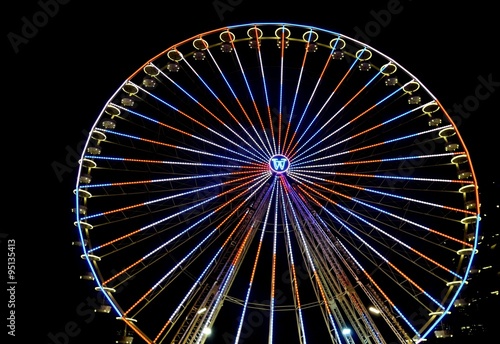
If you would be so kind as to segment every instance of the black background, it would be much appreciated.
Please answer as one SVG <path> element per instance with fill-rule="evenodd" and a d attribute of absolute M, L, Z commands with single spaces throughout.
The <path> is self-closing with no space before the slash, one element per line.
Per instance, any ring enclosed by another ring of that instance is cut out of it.
<path fill-rule="evenodd" d="M 83 265 L 78 249 L 70 244 L 77 239 L 71 211 L 76 172 L 76 163 L 86 135 L 102 108 L 119 84 L 150 58 L 176 43 L 202 32 L 228 25 L 255 22 L 286 22 L 320 27 L 358 38 L 396 60 L 414 75 L 449 109 L 468 147 L 483 195 L 498 177 L 498 133 L 496 129 L 499 114 L 500 74 L 498 66 L 498 16 L 493 2 L 478 0 L 462 5 L 445 5 L 435 1 L 395 0 L 352 2 L 310 0 L 295 2 L 253 0 L 159 1 L 115 1 L 97 2 L 79 1 L 31 0 L 5 3 L 3 10 L 3 54 L 2 140 L 3 222 L 0 231 L 3 283 L 7 281 L 7 240 L 15 240 L 16 252 L 15 337 L 7 336 L 8 296 L 4 291 L 2 305 L 2 343 L 39 343 L 44 344 L 113 343 L 116 322 L 111 316 L 90 312 L 96 295 L 91 285 L 79 280 Z M 482 79 L 491 81 L 489 92 L 478 99 L 476 93 Z M 464 112 L 456 112 L 455 104 L 469 108 Z M 39 25 L 28 28 L 27 22 Z M 490 193 L 486 199 L 498 198 Z"/>

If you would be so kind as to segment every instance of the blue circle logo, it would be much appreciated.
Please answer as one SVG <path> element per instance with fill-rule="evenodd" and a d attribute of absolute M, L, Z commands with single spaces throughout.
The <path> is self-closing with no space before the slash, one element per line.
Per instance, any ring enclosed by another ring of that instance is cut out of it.
<path fill-rule="evenodd" d="M 275 155 L 270 159 L 269 164 L 270 168 L 273 172 L 278 174 L 285 173 L 288 169 L 290 165 L 290 163 L 287 157 L 283 155 Z"/>

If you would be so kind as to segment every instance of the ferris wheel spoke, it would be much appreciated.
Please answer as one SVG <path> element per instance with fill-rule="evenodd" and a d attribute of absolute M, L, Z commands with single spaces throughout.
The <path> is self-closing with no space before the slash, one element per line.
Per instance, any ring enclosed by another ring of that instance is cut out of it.
<path fill-rule="evenodd" d="M 352 119 L 349 120 L 338 128 L 322 138 L 316 143 L 299 153 L 300 148 L 304 147 L 315 137 L 335 118 L 343 111 L 345 110 L 346 106 L 356 98 L 375 78 L 379 77 L 378 73 L 354 96 L 332 116 L 300 147 L 294 153 L 294 157 L 296 161 L 300 161 L 311 156 L 309 155 L 301 158 L 304 154 L 313 149 L 341 131 L 363 116 L 370 112 L 401 91 L 405 87 L 402 87 L 394 91 Z M 343 140 L 337 140 L 334 144 L 315 151 L 316 155 L 326 150 L 362 135 L 367 133 L 380 127 L 409 113 L 419 110 L 420 106 L 401 115 L 395 117 L 380 124 L 371 127 L 361 132 L 355 134 Z"/>
<path fill-rule="evenodd" d="M 305 133 L 299 138 L 295 147 L 297 149 L 291 154 L 296 160 L 303 154 L 317 146 L 318 143 L 310 147 L 301 153 L 299 154 L 302 147 L 306 147 L 308 143 L 312 140 L 335 118 L 343 111 L 345 110 L 346 106 L 357 98 L 365 89 L 370 84 L 377 78 L 381 75 L 377 73 L 373 78 L 368 81 L 353 97 L 332 116 L 316 131 L 312 134 L 310 138 L 299 147 L 297 147 L 299 142 L 305 134 Z M 337 129 L 324 138 L 325 140 L 331 136 L 336 134 L 350 124 L 359 118 L 375 108 L 385 100 L 396 93 L 398 91 L 394 91 L 391 95 L 385 98 L 381 101 L 366 110 L 359 115 L 354 118 L 347 123 Z M 335 93 L 335 90 L 334 90 L 314 118 L 315 119 L 319 116 Z M 313 123 L 312 121 L 305 131 L 307 131 Z"/>
<path fill-rule="evenodd" d="M 224 80 L 225 83 L 228 88 L 233 96 L 234 100 L 237 102 L 239 109 L 244 115 L 255 135 L 259 139 L 260 145 L 256 140 L 252 134 L 248 132 L 241 122 L 235 120 L 242 129 L 247 135 L 254 144 L 257 154 L 262 154 L 260 155 L 262 158 L 264 152 L 269 154 L 270 152 L 268 149 L 261 136 L 256 129 L 256 126 L 253 122 L 244 106 L 235 92 L 221 68 L 217 62 L 210 49 L 206 49 L 212 61 L 216 67 L 218 71 Z M 243 77 L 246 79 L 244 71 L 242 70 Z"/>
<path fill-rule="evenodd" d="M 232 179 L 227 182 L 223 182 L 216 184 L 212 184 L 208 186 L 201 188 L 197 188 L 176 194 L 171 195 L 152 200 L 151 201 L 138 203 L 115 209 L 109 210 L 96 214 L 87 215 L 80 218 L 83 220 L 88 220 L 97 217 L 102 216 L 106 216 L 114 213 L 127 211 L 139 207 L 144 207 L 152 204 L 166 201 L 172 199 L 185 196 L 194 193 L 199 193 L 206 190 L 212 189 L 216 189 L 223 185 L 238 184 L 245 180 L 250 180 L 250 182 L 255 182 L 255 178 L 261 174 L 257 173 L 249 176 Z M 193 179 L 191 178 L 174 178 L 176 180 Z M 204 203 L 200 203 L 194 206 L 198 206 Z M 120 184 L 113 184 L 113 186 L 117 186 Z M 88 186 L 92 188 L 92 185 Z"/>
<path fill-rule="evenodd" d="M 255 150 L 258 155 L 259 153 L 262 159 L 262 148 L 253 137 L 231 111 L 223 102 L 217 94 L 209 87 L 207 83 L 202 77 L 188 61 L 184 57 L 182 60 L 196 76 L 200 81 L 207 89 L 214 96 L 218 102 L 230 116 L 246 135 L 255 145 L 246 144 Z M 246 118 L 250 123 L 253 128 L 253 124 L 246 111 L 231 86 L 228 82 L 226 77 L 212 54 L 211 55 L 210 49 L 206 49 L 212 61 L 216 66 L 221 76 L 224 80 L 226 85 L 230 91 L 233 96 L 234 100 L 238 103 L 240 109 L 244 114 Z"/>
<path fill-rule="evenodd" d="M 272 154 L 272 145 L 269 138 L 264 121 L 253 91 L 254 86 L 251 85 L 243 64 L 238 53 L 238 50 L 234 42 L 235 38 L 234 34 L 231 31 L 227 30 L 220 36 L 227 51 L 231 51 L 234 55 L 237 62 L 238 68 L 249 96 L 250 103 L 249 107 L 253 109 L 260 125 L 260 129 L 263 133 L 259 133 L 256 126 L 248 116 L 249 125 L 250 124 L 261 143 L 263 148 L 267 154 Z M 238 104 L 243 108 L 238 99 Z M 264 142 L 263 135 L 266 142 Z M 238 80 L 234 83 L 237 84 Z M 243 112 L 247 115 L 246 111 Z"/>
<path fill-rule="evenodd" d="M 204 279 L 208 273 L 210 268 L 215 265 L 217 259 L 220 255 L 222 251 L 222 246 L 216 253 L 206 267 L 198 277 L 193 283 L 191 287 L 181 300 L 173 312 L 168 318 L 164 325 L 158 332 L 155 338 L 154 337 L 154 342 L 158 342 L 158 340 L 168 332 L 169 326 L 171 326 L 179 315 L 182 310 L 189 302 L 195 293 L 200 287 Z"/>
<path fill-rule="evenodd" d="M 189 299 L 192 298 L 195 291 L 203 288 L 203 282 L 208 273 L 210 269 L 216 265 L 218 259 L 222 254 L 225 247 L 229 244 L 233 237 L 236 231 L 240 229 L 242 224 L 248 215 L 248 211 L 241 218 L 239 222 L 228 236 L 224 242 L 214 255 L 213 257 L 194 283 L 193 284 L 181 301 L 181 302 L 174 311 L 174 312 L 168 319 L 155 338 L 155 343 L 161 337 L 166 330 L 168 326 L 172 324 L 179 313 L 186 304 Z M 199 315 L 206 311 L 206 305 L 201 305 L 197 311 L 197 315 Z M 213 319 L 209 319 L 207 321 L 209 322 Z M 247 235 L 251 234 L 249 232 Z"/>
<path fill-rule="evenodd" d="M 183 263 L 187 261 L 196 251 L 198 249 L 202 247 L 204 243 L 217 233 L 217 229 L 214 229 L 206 236 L 185 256 L 170 270 L 164 275 L 150 288 L 125 311 L 123 315 L 126 316 L 151 294 L 157 290 L 155 289 L 160 289 L 162 284 L 170 277 L 173 273 L 181 268 Z"/>
<path fill-rule="evenodd" d="M 289 136 L 293 118 L 295 117 L 295 110 L 297 102 L 299 95 L 299 91 L 302 85 L 302 81 L 305 69 L 306 61 L 308 54 L 308 48 L 309 40 L 310 39 L 306 40 L 306 45 L 298 74 L 295 91 L 293 97 L 293 99 L 286 129 L 285 136 L 283 142 L 283 154 L 288 155 L 289 148 L 290 144 L 294 141 L 294 138 L 302 120 L 303 117 L 300 118 L 295 131 L 292 135 L 289 142 L 287 144 L 287 137 Z M 285 44 L 289 41 L 287 39 L 286 43 L 284 39 L 285 38 L 284 33 L 282 33 L 282 49 L 285 48 Z M 287 29 L 288 37 L 290 32 L 287 28 Z M 281 28 L 282 31 L 285 31 L 285 28 Z"/>
<path fill-rule="evenodd" d="M 144 115 L 129 109 L 118 106 L 115 107 L 122 109 L 127 112 L 148 120 L 156 124 L 181 134 L 188 138 L 191 138 L 199 141 L 205 144 L 211 145 L 219 149 L 224 150 L 236 155 L 247 158 L 250 161 L 256 162 L 262 160 L 262 156 L 258 156 L 256 153 L 249 150 L 241 146 L 234 141 L 226 137 L 221 135 L 219 132 L 212 129 L 212 131 L 216 133 L 223 138 L 233 146 L 244 151 L 249 154 L 245 154 L 235 150 L 223 145 L 220 145 L 208 139 L 187 132 L 183 130 L 164 123 L 156 120 Z"/>
<path fill-rule="evenodd" d="M 254 40 L 255 44 L 255 49 L 257 53 L 258 67 L 260 73 L 262 85 L 262 89 L 264 100 L 265 110 L 267 114 L 268 126 L 266 127 L 270 130 L 269 136 L 271 137 L 270 142 L 271 146 L 271 150 L 273 154 L 277 154 L 277 149 L 275 135 L 274 131 L 275 129 L 272 118 L 271 106 L 270 105 L 268 86 L 266 78 L 266 71 L 264 67 L 261 50 L 260 43 L 262 32 L 256 25 L 248 30 L 248 35 Z M 267 131 L 265 131 L 266 134 L 266 138 L 269 142 Z"/>
<path fill-rule="evenodd" d="M 318 177 L 314 177 L 314 175 L 308 175 L 301 173 L 294 172 L 293 176 L 295 176 L 301 180 L 314 185 L 319 189 L 323 189 L 330 193 L 359 203 L 369 207 L 372 207 L 380 212 L 386 212 L 362 201 L 361 199 L 352 197 L 348 195 L 340 193 L 326 187 L 321 184 L 313 182 L 312 180 L 316 180 L 328 184 L 347 187 L 362 191 L 367 193 L 371 193 L 388 197 L 389 198 L 395 198 L 414 203 L 426 205 L 432 208 L 436 207 L 458 212 L 462 213 L 465 215 L 474 215 L 474 212 L 466 209 L 456 208 L 441 204 L 430 202 L 423 200 L 390 193 L 367 188 L 356 185 L 337 182 L 336 181 Z M 412 222 L 407 219 L 399 218 L 402 220 Z M 313 173 L 316 171 L 310 171 Z M 424 211 L 421 213 L 425 213 L 425 209 Z M 464 244 L 466 242 L 460 242 Z"/>
<path fill-rule="evenodd" d="M 288 260 L 289 269 L 291 278 L 291 286 L 294 303 L 296 310 L 296 315 L 298 326 L 297 330 L 299 339 L 306 340 L 306 332 L 304 322 L 304 318 L 301 301 L 298 283 L 297 284 L 298 279 L 295 262 L 294 253 L 295 250 L 292 246 L 292 241 L 290 233 L 292 229 L 286 211 L 291 206 L 285 198 L 283 185 L 280 184 L 281 199 L 280 204 L 284 219 L 285 244 Z"/>
<path fill-rule="evenodd" d="M 414 112 L 421 109 L 422 106 L 408 111 L 389 120 L 379 124 L 374 125 L 366 130 L 356 133 L 342 140 L 338 140 L 334 143 L 324 148 L 318 149 L 320 150 L 315 151 L 315 154 L 319 154 L 334 147 L 341 144 L 345 144 L 347 142 L 376 129 L 382 128 L 386 124 L 395 120 L 401 117 Z M 299 155 L 297 157 L 297 161 L 301 161 L 313 155 L 308 155 L 300 159 L 300 156 L 304 154 L 308 151 L 314 148 L 318 145 L 326 142 L 327 138 L 328 139 L 342 129 L 348 126 L 352 121 L 345 124 L 336 130 L 324 137 L 315 144 L 309 148 L 305 150 Z M 359 116 L 353 120 L 353 121 L 360 117 Z M 364 113 L 360 114 L 363 115 Z"/>
<path fill-rule="evenodd" d="M 361 205 L 370 210 L 375 210 L 377 214 L 390 216 L 400 221 L 399 223 L 413 226 L 420 229 L 442 236 L 442 240 L 450 240 L 455 241 L 459 246 L 457 247 L 472 247 L 471 244 L 457 238 L 450 238 L 450 236 L 411 220 L 411 219 L 402 217 L 394 212 L 385 210 L 372 204 L 373 203 L 377 203 L 391 207 L 387 202 L 387 204 L 379 202 L 368 203 L 358 198 L 351 197 L 310 181 L 304 178 L 299 178 L 300 182 L 305 182 L 315 187 L 302 184 L 311 191 L 334 205 L 340 207 L 351 214 L 348 210 L 343 207 L 339 202 L 343 202 L 342 199 L 349 200 Z M 408 244 L 404 242 L 372 224 L 366 220 L 366 216 L 360 217 L 360 210 L 356 214 L 352 213 L 353 216 L 360 219 L 374 229 L 388 237 L 404 247 L 409 249 L 421 257 L 427 260 L 436 266 L 448 271 L 457 277 L 462 279 L 462 276 L 456 274 L 448 268 L 443 266 L 421 252 L 414 249 Z M 338 202 L 333 200 L 318 191 L 319 190 L 327 191 L 328 194 L 336 195 L 341 198 Z M 428 212 L 424 210 L 418 214 L 420 218 L 425 217 Z M 456 211 L 461 211 L 458 209 L 453 209 Z M 426 236 L 421 236 L 424 240 Z M 421 237 L 414 236 L 416 239 Z M 462 212 L 469 213 L 468 211 L 464 211 Z"/>
<path fill-rule="evenodd" d="M 301 161 L 297 163 L 297 166 L 301 166 L 307 163 L 319 161 L 357 152 L 385 145 L 388 145 L 395 142 L 403 140 L 407 140 L 412 138 L 424 136 L 427 134 L 441 130 L 441 128 L 430 129 L 425 131 L 414 133 L 402 136 L 388 140 L 360 147 L 352 149 L 345 150 L 334 154 L 323 156 L 319 158 L 311 159 L 304 162 L 305 156 Z M 349 163 L 357 164 L 356 160 Z M 459 153 L 451 153 L 450 155 L 456 155 Z M 401 159 L 400 157 L 395 159 Z"/>
<path fill-rule="evenodd" d="M 389 304 L 391 310 L 391 314 L 383 314 L 389 320 L 393 311 L 398 315 L 411 330 L 415 334 L 418 339 L 420 339 L 420 333 L 411 322 L 404 312 L 402 312 L 391 298 L 385 291 L 387 288 L 382 288 L 380 283 L 377 282 L 358 261 L 348 248 L 342 245 L 344 250 L 355 263 L 357 267 L 362 273 L 365 277 L 380 295 L 383 298 L 379 298 L 379 300 L 382 299 Z M 383 304 L 379 304 L 379 309 L 382 313 L 386 313 L 386 308 Z M 403 334 L 400 338 L 401 342 L 406 340 Z M 420 303 L 420 305 L 425 307 L 424 303 Z M 427 308 L 429 311 L 431 309 Z M 335 216 L 332 214 L 334 218 Z"/>
<path fill-rule="evenodd" d="M 212 119 L 236 137 L 247 146 L 251 148 L 255 152 L 251 152 L 246 148 L 238 146 L 253 155 L 259 154 L 261 152 L 254 147 L 256 146 L 251 144 L 237 133 L 230 125 L 219 118 L 219 116 L 202 103 L 186 89 L 181 86 L 177 82 L 162 71 L 158 67 L 151 63 L 150 66 L 156 69 L 160 75 L 171 83 L 191 100 L 195 104 L 199 106 L 203 111 L 209 114 Z M 135 86 L 140 90 L 154 98 L 170 108 L 184 115 L 184 117 L 199 123 L 196 119 L 184 112 L 178 109 L 173 105 L 141 87 Z M 231 117 L 236 123 L 241 125 L 237 119 L 222 102 L 210 87 L 203 81 L 202 83 L 205 85 L 210 94 L 214 96 L 218 102 L 218 104 L 223 106 L 224 110 L 228 112 Z M 201 123 L 202 126 L 208 129 L 213 133 L 223 138 L 234 146 L 235 141 L 228 138 L 220 133 L 220 130 L 211 130 L 206 123 Z M 251 136 L 245 131 L 247 134 L 254 143 L 256 143 Z M 199 79 L 202 78 L 197 74 L 196 74 Z"/>
<path fill-rule="evenodd" d="M 341 342 L 339 327 L 345 323 L 340 313 L 332 311 L 330 304 L 335 301 L 329 298 L 325 289 L 325 281 L 322 277 L 315 262 L 318 258 L 313 253 L 310 247 L 309 240 L 307 240 L 305 231 L 306 229 L 301 227 L 300 223 L 301 223 L 300 219 L 302 216 L 299 211 L 295 211 L 295 207 L 302 202 L 296 197 L 293 197 L 293 202 L 290 193 L 287 193 L 288 202 L 292 202 L 296 206 L 291 207 L 291 214 L 297 227 L 296 232 L 297 241 L 303 252 L 304 258 L 310 270 L 311 278 L 314 282 L 317 300 L 321 306 L 320 309 L 323 314 L 325 320 L 328 327 L 328 331 L 333 338 L 338 341 Z M 286 189 L 291 190 L 289 186 Z"/>
<path fill-rule="evenodd" d="M 164 223 L 184 213 L 208 203 L 212 202 L 215 198 L 220 198 L 240 188 L 243 188 L 249 184 L 253 184 L 232 198 L 233 200 L 241 197 L 242 195 L 247 194 L 254 188 L 258 190 L 264 184 L 259 184 L 257 180 L 265 180 L 266 176 L 252 179 L 246 183 L 240 184 L 233 188 L 223 193 L 204 200 L 195 204 L 180 210 L 166 217 L 123 235 L 119 237 L 116 237 L 109 241 L 89 249 L 89 252 L 94 252 L 111 245 L 114 245 L 118 242 L 126 239 L 130 240 L 133 236 L 137 236 L 142 232 L 155 227 L 162 223 Z M 230 200 L 209 211 L 205 211 L 207 214 L 200 220 L 195 223 L 200 226 L 200 222 L 209 219 L 214 213 L 219 212 L 231 202 Z M 196 226 L 190 226 L 172 239 L 167 241 L 162 245 L 143 258 L 141 258 L 141 261 L 146 258 L 152 253 L 156 252 L 160 249 L 171 243 L 173 240 L 177 240 L 182 235 L 184 235 Z M 157 234 L 153 233 L 150 237 L 154 237 Z M 238 207 L 243 206 L 244 202 L 242 202 Z M 168 227 L 160 232 L 170 229 Z M 130 245 L 135 243 L 133 241 Z M 114 278 L 119 277 L 115 275 Z"/>
<path fill-rule="evenodd" d="M 243 306 L 241 310 L 241 315 L 239 319 L 238 325 L 235 338 L 235 342 L 239 342 L 240 338 L 242 334 L 243 324 L 249 305 L 250 298 L 255 277 L 258 263 L 260 259 L 260 255 L 264 239 L 264 235 L 266 234 L 266 230 L 262 227 L 260 231 L 261 231 L 258 244 L 253 261 L 249 282 L 245 295 Z M 270 213 L 271 207 L 271 203 L 269 202 L 266 210 L 263 223 L 266 223 Z M 272 198 L 276 188 L 273 187 L 271 197 Z"/>
<path fill-rule="evenodd" d="M 364 224 L 390 238 L 392 242 L 387 242 L 374 239 L 373 232 L 366 233 L 364 229 L 360 228 L 356 230 L 349 226 L 346 221 L 335 215 L 327 208 L 322 205 L 322 209 L 336 220 L 342 227 L 347 229 L 352 236 L 363 245 L 367 247 L 371 257 L 372 264 L 383 270 L 379 264 L 383 263 L 387 264 L 389 268 L 386 274 L 391 276 L 397 286 L 403 289 L 415 298 L 420 293 L 424 295 L 441 309 L 445 307 L 441 304 L 402 270 L 389 260 L 378 250 L 368 242 L 368 240 L 379 245 L 385 246 L 385 250 L 395 253 L 401 258 L 411 263 L 420 267 L 422 271 L 429 271 L 430 274 L 439 279 L 444 284 L 454 278 L 457 278 L 463 281 L 463 277 L 429 257 L 422 253 L 417 251 L 393 236 L 389 234 L 372 223 L 364 216 L 350 210 L 346 207 L 322 195 L 319 196 L 339 208 L 343 211 L 359 220 L 362 226 Z M 422 265 L 418 265 L 418 258 L 422 258 L 437 268 L 441 268 L 449 276 L 448 280 L 433 273 L 434 268 L 430 270 Z M 394 249 L 396 243 L 407 249 L 399 253 Z M 306 186 L 309 190 L 317 194 L 318 192 Z M 407 256 L 408 252 L 416 255 L 413 257 Z M 366 239 L 362 239 L 362 235 L 366 235 Z M 403 285 L 410 284 L 405 288 Z"/>
<path fill-rule="evenodd" d="M 234 161 L 242 163 L 249 163 L 248 160 L 237 159 L 230 156 L 211 153 L 206 151 L 194 149 L 188 147 L 171 144 L 164 142 L 159 141 L 137 136 L 132 135 L 125 133 L 119 132 L 117 131 L 105 130 L 106 133 L 129 138 L 130 139 L 151 143 L 155 145 L 167 147 L 177 150 L 190 152 L 204 156 L 217 158 L 223 160 L 227 160 Z"/>
<path fill-rule="evenodd" d="M 158 293 L 164 289 L 163 285 L 167 283 L 169 279 L 174 279 L 176 275 L 174 275 L 175 270 L 180 272 L 178 273 L 182 273 L 181 269 L 184 263 L 190 259 L 199 249 L 205 245 L 209 244 L 212 239 L 219 231 L 223 225 L 231 218 L 227 217 L 213 229 L 204 237 L 199 241 L 196 244 L 186 255 L 175 264 L 175 266 L 164 275 L 133 304 L 128 310 L 124 312 L 124 317 L 129 313 L 150 295 L 158 289 L 159 289 Z M 226 246 L 238 227 L 238 225 L 232 232 L 229 236 L 224 242 L 222 246 Z M 245 204 L 244 202 L 241 202 L 239 206 L 234 209 L 230 215 L 233 214 Z"/>
<path fill-rule="evenodd" d="M 298 131 L 313 99 L 320 84 L 324 76 L 325 72 L 331 61 L 331 57 L 328 55 L 324 64 L 323 68 L 321 72 L 317 77 L 317 79 L 308 101 L 300 117 L 291 139 L 290 144 L 294 141 L 295 136 Z M 330 95 L 321 108 L 316 114 L 307 126 L 295 143 L 293 147 L 291 147 L 290 152 L 286 152 L 286 154 L 293 155 L 293 153 L 291 153 L 298 144 L 314 122 L 316 121 L 321 112 L 329 101 L 335 92 L 335 89 Z M 309 33 L 306 48 L 306 54 L 304 57 L 303 63 L 301 71 L 303 70 L 306 59 L 307 54 L 311 49 L 311 33 Z M 342 79 L 337 87 L 339 86 L 343 79 Z M 349 73 L 349 69 L 345 76 Z M 332 50 L 333 53 L 333 47 Z"/>
<path fill-rule="evenodd" d="M 300 142 L 316 120 L 330 102 L 334 95 L 350 75 L 354 67 L 358 63 L 366 48 L 363 48 L 359 54 L 356 57 L 340 80 L 317 112 L 301 135 L 290 149 L 288 153 L 291 157 L 295 157 L 300 149 L 309 143 L 318 133 L 322 128 L 332 120 L 352 101 L 365 90 L 365 89 L 379 74 L 376 75 L 363 86 L 358 91 L 337 113 L 330 117 L 326 124 L 319 129 L 304 143 L 299 146 Z M 316 91 L 321 81 L 324 77 L 324 74 L 331 60 L 335 58 L 335 47 L 339 41 L 336 39 L 334 47 L 332 47 L 331 53 L 328 57 L 321 73 L 318 77 L 318 79 L 314 89 Z M 315 92 L 314 91 L 302 114 L 292 139 L 294 138 L 302 121 L 308 110 Z"/>

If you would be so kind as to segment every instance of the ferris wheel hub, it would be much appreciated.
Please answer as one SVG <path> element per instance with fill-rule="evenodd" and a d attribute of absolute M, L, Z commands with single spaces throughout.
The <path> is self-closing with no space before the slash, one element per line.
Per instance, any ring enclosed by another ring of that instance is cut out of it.
<path fill-rule="evenodd" d="M 276 174 L 282 174 L 289 170 L 290 165 L 290 161 L 289 160 L 286 156 L 279 154 L 277 154 L 272 157 L 269 162 L 269 166 L 272 172 Z"/>

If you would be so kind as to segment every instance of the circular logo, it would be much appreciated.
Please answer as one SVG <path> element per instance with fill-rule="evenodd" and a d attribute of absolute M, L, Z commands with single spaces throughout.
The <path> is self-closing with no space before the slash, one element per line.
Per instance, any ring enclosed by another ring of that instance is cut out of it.
<path fill-rule="evenodd" d="M 275 173 L 281 174 L 287 171 L 290 165 L 290 163 L 287 157 L 283 155 L 275 155 L 270 159 L 269 163 L 270 169 Z"/>

